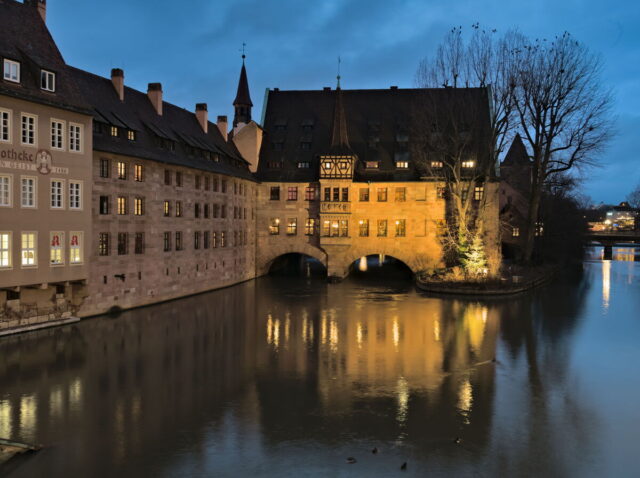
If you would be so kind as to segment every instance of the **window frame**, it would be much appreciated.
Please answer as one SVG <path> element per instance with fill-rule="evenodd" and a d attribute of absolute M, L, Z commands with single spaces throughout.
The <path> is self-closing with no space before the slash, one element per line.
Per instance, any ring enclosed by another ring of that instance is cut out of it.
<path fill-rule="evenodd" d="M 13 231 L 0 231 L 0 270 L 12 270 L 13 268 Z M 3 249 L 3 236 L 6 236 L 7 240 L 7 247 Z M 3 256 L 6 256 L 7 265 L 3 265 Z"/>
<path fill-rule="evenodd" d="M 13 207 L 13 174 L 5 173 L 1 173 L 0 178 L 6 178 L 7 190 L 6 194 L 7 202 L 2 204 L 2 196 L 0 196 L 0 208 L 9 208 Z"/>
<path fill-rule="evenodd" d="M 40 87 L 43 91 L 52 92 L 56 92 L 56 73 L 45 69 L 41 69 L 40 82 Z M 49 87 L 47 87 L 51 81 L 52 85 Z"/>
<path fill-rule="evenodd" d="M 38 115 L 27 113 L 21 112 L 21 119 L 20 128 L 21 126 L 20 144 L 21 146 L 30 147 L 38 147 Z M 25 133 L 24 124 L 24 119 L 33 119 L 33 143 L 24 142 Z"/>
<path fill-rule="evenodd" d="M 9 109 L 5 108 L 0 108 L 0 143 L 12 144 L 12 127 L 13 111 Z M 4 137 L 4 130 L 6 127 L 6 140 Z M 5 123 L 5 119 L 2 115 L 6 115 L 6 126 Z"/>
<path fill-rule="evenodd" d="M 65 248 L 66 244 L 65 239 L 65 235 L 64 231 L 50 231 L 49 238 L 49 263 L 50 267 L 59 267 L 65 265 Z M 54 252 L 59 253 L 59 262 L 54 262 Z M 58 244 L 57 246 L 53 244 L 54 238 L 58 234 Z"/>
<path fill-rule="evenodd" d="M 20 244 L 21 256 L 21 268 L 26 269 L 38 268 L 38 231 L 21 231 L 21 239 Z M 32 249 L 30 248 L 24 249 L 24 235 L 34 235 L 33 244 L 33 264 L 24 264 L 24 252 Z"/>
<path fill-rule="evenodd" d="M 68 138 L 68 151 L 74 153 L 82 154 L 84 152 L 83 137 L 83 125 L 78 123 L 69 122 L 68 129 L 69 133 Z"/>
<path fill-rule="evenodd" d="M 55 210 L 65 210 L 65 180 L 58 178 L 51 178 L 50 180 L 49 197 L 50 201 L 49 202 L 50 209 Z M 60 205 L 54 205 L 53 196 L 54 192 L 53 187 L 54 182 L 60 182 L 60 193 L 59 191 L 60 199 Z"/>
<path fill-rule="evenodd" d="M 65 151 L 65 142 L 66 122 L 67 121 L 55 118 L 50 118 L 50 149 L 58 151 Z M 58 127 L 56 129 L 54 133 L 54 125 Z"/>
<path fill-rule="evenodd" d="M 3 58 L 3 80 L 9 81 L 13 83 L 21 83 L 21 62 L 7 58 Z M 8 67 L 15 66 L 16 75 L 14 80 L 11 74 L 11 70 L 6 68 Z"/>
<path fill-rule="evenodd" d="M 84 231 L 69 231 L 69 265 L 71 266 L 84 264 Z M 73 245 L 73 236 L 77 236 L 78 240 L 78 245 Z M 79 251 L 77 255 L 80 259 L 75 261 L 73 260 L 76 256 L 74 255 L 73 251 Z"/>
<path fill-rule="evenodd" d="M 37 190 L 38 178 L 35 176 L 20 176 L 20 202 L 21 208 L 26 209 L 37 209 Z M 24 180 L 33 180 L 33 188 L 32 195 L 33 197 L 31 205 L 25 205 L 24 198 Z"/>
<path fill-rule="evenodd" d="M 82 211 L 83 209 L 83 189 L 84 189 L 82 180 L 69 180 L 68 185 L 68 197 L 69 201 L 68 204 L 69 210 Z M 77 198 L 78 206 L 73 206 L 74 202 L 72 200 L 73 196 L 72 195 L 72 185 L 78 186 L 78 191 Z"/>

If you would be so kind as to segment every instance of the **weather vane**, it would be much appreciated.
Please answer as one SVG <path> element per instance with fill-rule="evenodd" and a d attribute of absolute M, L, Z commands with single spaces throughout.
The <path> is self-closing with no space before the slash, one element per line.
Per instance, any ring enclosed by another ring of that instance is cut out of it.
<path fill-rule="evenodd" d="M 338 61 L 337 78 L 337 88 L 340 88 L 340 81 L 341 77 L 340 72 L 341 59 L 339 55 L 338 57 Z"/>
<path fill-rule="evenodd" d="M 243 42 L 242 45 L 242 50 L 241 48 L 242 54 L 242 56 L 243 62 L 246 57 L 245 52 L 246 43 Z"/>

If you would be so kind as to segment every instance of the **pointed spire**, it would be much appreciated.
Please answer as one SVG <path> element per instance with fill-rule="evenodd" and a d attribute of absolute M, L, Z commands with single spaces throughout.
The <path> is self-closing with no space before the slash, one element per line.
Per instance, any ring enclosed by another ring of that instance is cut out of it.
<path fill-rule="evenodd" d="M 525 146 L 521 137 L 519 133 L 517 133 L 502 163 L 503 166 L 507 166 L 517 164 L 529 164 L 530 160 Z"/>
<path fill-rule="evenodd" d="M 251 108 L 253 105 L 250 96 L 249 88 L 245 64 L 245 60 L 246 56 L 244 52 L 245 43 L 243 45 L 242 64 L 236 97 L 233 103 L 235 111 L 233 125 L 237 126 L 238 122 L 247 123 L 251 122 Z"/>
<path fill-rule="evenodd" d="M 338 152 L 351 152 L 351 150 L 348 139 L 346 120 L 343 103 L 343 91 L 338 87 L 335 92 L 336 99 L 335 100 L 333 125 L 331 143 L 331 150 Z"/>

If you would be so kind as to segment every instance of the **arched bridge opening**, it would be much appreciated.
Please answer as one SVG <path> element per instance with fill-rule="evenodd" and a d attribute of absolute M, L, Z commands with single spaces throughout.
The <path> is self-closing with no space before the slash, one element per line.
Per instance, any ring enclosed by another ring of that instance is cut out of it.
<path fill-rule="evenodd" d="M 294 252 L 280 255 L 273 259 L 269 265 L 268 270 L 268 275 L 307 277 L 326 277 L 327 273 L 326 266 L 318 259 L 307 254 Z"/>
<path fill-rule="evenodd" d="M 350 264 L 348 271 L 348 276 L 357 279 L 380 281 L 390 281 L 405 280 L 410 281 L 413 279 L 414 273 L 409 265 L 403 261 L 393 256 L 384 254 L 370 254 L 359 257 Z"/>

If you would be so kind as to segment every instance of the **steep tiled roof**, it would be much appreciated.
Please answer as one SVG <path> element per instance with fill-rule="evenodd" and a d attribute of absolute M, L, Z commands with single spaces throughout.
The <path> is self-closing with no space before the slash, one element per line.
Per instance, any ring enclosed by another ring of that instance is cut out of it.
<path fill-rule="evenodd" d="M 14 0 L 0 0 L 0 57 L 20 62 L 21 80 L 19 84 L 4 80 L 0 75 L 0 94 L 70 110 L 86 113 L 89 108 L 82 98 L 71 74 L 37 9 L 34 5 L 20 3 Z M 43 91 L 40 87 L 40 79 L 41 69 L 45 69 L 56 74 L 56 85 L 55 92 Z"/>
<path fill-rule="evenodd" d="M 433 125 L 447 130 L 453 122 L 458 131 L 471 131 L 474 138 L 486 139 L 489 125 L 489 110 L 486 89 L 481 88 L 413 89 L 391 89 L 382 90 L 341 90 L 343 114 L 337 116 L 344 118 L 343 138 L 347 138 L 350 149 L 358 158 L 354 176 L 355 181 L 407 181 L 418 180 L 433 173 L 427 165 L 430 155 L 424 137 L 431 135 Z M 330 153 L 335 125 L 336 90 L 325 89 L 312 91 L 286 91 L 272 90 L 268 92 L 264 123 L 265 136 L 262 144 L 257 176 L 262 181 L 317 181 L 319 177 L 319 155 Z M 396 169 L 396 159 L 409 160 L 409 169 Z M 473 155 L 484 160 L 488 154 L 480 152 L 478 139 Z M 365 169 L 366 161 L 378 161 L 378 169 Z M 298 168 L 299 163 L 309 163 L 309 168 Z M 447 121 L 455 115 L 454 121 Z"/>
<path fill-rule="evenodd" d="M 249 88 L 246 70 L 243 60 L 238 86 L 237 93 L 236 97 L 233 103 L 234 106 L 238 105 L 247 106 L 253 106 L 250 96 Z"/>
<path fill-rule="evenodd" d="M 194 113 L 169 103 L 163 102 L 163 115 L 158 115 L 146 93 L 127 87 L 124 91 L 124 102 L 120 100 L 111 80 L 77 69 L 71 69 L 83 95 L 92 104 L 94 120 L 99 125 L 106 125 L 105 132 L 94 134 L 94 150 L 125 155 L 251 179 L 253 175 L 249 172 L 248 164 L 241 156 L 231 141 L 226 143 L 216 124 L 209 122 L 207 134 L 203 131 Z M 109 126 L 116 126 L 122 129 L 121 136 L 115 138 L 109 135 Z M 128 141 L 126 130 L 135 130 L 135 141 Z M 165 146 L 169 143 L 174 144 L 174 150 Z M 213 157 L 218 157 L 220 161 L 213 161 Z"/>
<path fill-rule="evenodd" d="M 519 133 L 515 137 L 501 165 L 504 166 L 527 165 L 531 163 L 525 146 Z"/>

